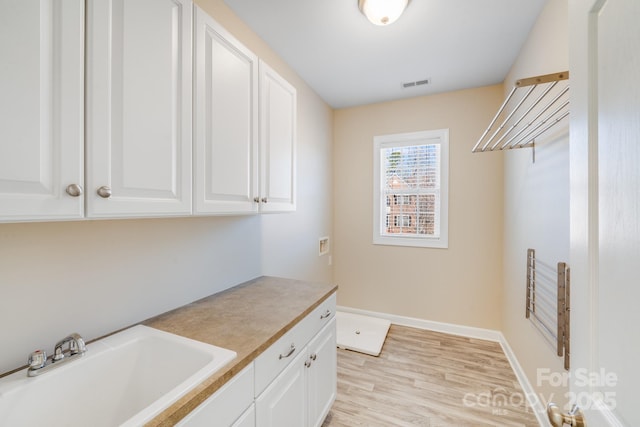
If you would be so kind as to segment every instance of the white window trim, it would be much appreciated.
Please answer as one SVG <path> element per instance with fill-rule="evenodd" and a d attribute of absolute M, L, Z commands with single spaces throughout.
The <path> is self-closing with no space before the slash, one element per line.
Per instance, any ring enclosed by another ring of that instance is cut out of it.
<path fill-rule="evenodd" d="M 374 147 L 373 163 L 374 177 L 373 212 L 373 244 L 386 245 L 434 248 L 448 248 L 448 217 L 449 151 L 449 129 L 434 130 L 378 136 L 374 137 Z M 403 235 L 391 236 L 382 234 L 385 218 L 381 216 L 381 212 L 386 214 L 386 200 L 381 193 L 384 184 L 381 172 L 380 155 L 381 148 L 387 148 L 395 146 L 414 145 L 420 144 L 440 144 L 441 163 L 440 168 L 441 175 L 440 180 L 440 237 Z"/>

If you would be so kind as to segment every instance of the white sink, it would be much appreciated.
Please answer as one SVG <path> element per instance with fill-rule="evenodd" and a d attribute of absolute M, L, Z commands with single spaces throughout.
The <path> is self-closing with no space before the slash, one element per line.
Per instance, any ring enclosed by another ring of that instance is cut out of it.
<path fill-rule="evenodd" d="M 0 379 L 0 426 L 31 426 L 40 425 L 63 426 L 139 426 L 150 420 L 205 379 L 237 356 L 235 352 L 140 325 L 128 329 L 88 345 L 85 355 L 49 372 L 44 372 L 35 377 L 27 377 L 26 369 Z"/>

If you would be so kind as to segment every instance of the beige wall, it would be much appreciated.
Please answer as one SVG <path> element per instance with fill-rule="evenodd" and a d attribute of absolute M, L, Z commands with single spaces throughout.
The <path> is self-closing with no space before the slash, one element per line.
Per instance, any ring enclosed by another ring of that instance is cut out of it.
<path fill-rule="evenodd" d="M 264 42 L 247 28 L 227 7 L 222 0 L 198 1 L 215 19 L 293 84 L 298 90 L 298 209 L 296 213 L 256 216 L 59 222 L 48 223 L 0 224 L 0 373 L 24 364 L 29 353 L 38 347 L 51 351 L 55 341 L 75 330 L 88 340 L 260 275 L 267 274 L 319 281 L 331 281 L 332 271 L 325 257 L 318 257 L 318 237 L 332 234 L 331 185 L 332 111 Z"/>
<path fill-rule="evenodd" d="M 536 248 L 536 257 L 542 262 L 553 267 L 560 261 L 569 262 L 569 154 L 568 121 L 557 126 L 549 135 L 536 141 L 536 162 L 532 162 L 531 148 L 516 150 L 505 153 L 505 193 L 504 264 L 503 332 L 531 383 L 545 401 L 554 396 L 558 404 L 564 404 L 566 388 L 550 386 L 549 381 L 538 381 L 538 368 L 550 369 L 554 372 L 563 372 L 562 358 L 555 355 L 555 350 L 524 316 L 526 264 L 526 248 Z M 568 8 L 566 0 L 549 0 L 538 19 L 505 82 L 505 93 L 511 90 L 514 81 L 518 79 L 568 70 Z"/>
<path fill-rule="evenodd" d="M 334 279 L 339 286 L 338 303 L 344 306 L 422 319 L 484 328 L 501 329 L 503 180 L 502 157 L 500 153 L 471 153 L 471 149 L 490 121 L 502 100 L 502 85 L 487 87 L 339 110 L 334 113 L 334 224 L 335 234 L 334 257 Z M 372 245 L 373 169 L 373 136 L 436 129 L 450 129 L 449 249 L 437 249 Z"/>

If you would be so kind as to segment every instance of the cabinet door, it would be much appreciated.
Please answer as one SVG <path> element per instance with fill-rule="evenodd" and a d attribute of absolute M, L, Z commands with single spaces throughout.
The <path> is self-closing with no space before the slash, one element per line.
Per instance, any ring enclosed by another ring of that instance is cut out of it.
<path fill-rule="evenodd" d="M 194 166 L 195 214 L 222 213 L 252 213 L 258 211 L 258 203 L 253 199 L 257 197 L 258 183 L 257 167 L 258 117 L 258 58 L 234 38 L 201 9 L 196 6 L 195 23 L 196 28 L 195 49 L 195 145 Z"/>
<path fill-rule="evenodd" d="M 87 189 L 87 215 L 91 217 L 130 217 L 191 214 L 191 86 L 192 54 L 191 32 L 192 8 L 190 0 L 87 0 Z"/>
<path fill-rule="evenodd" d="M 290 364 L 269 386 L 256 400 L 256 427 L 298 427 L 305 426 L 307 421 L 306 402 L 306 369 L 305 365 L 307 354 L 303 350 Z"/>
<path fill-rule="evenodd" d="M 335 400 L 337 391 L 337 361 L 336 338 L 336 321 L 334 317 L 329 323 L 316 337 L 309 345 L 309 359 L 310 365 L 307 370 L 308 376 L 308 409 L 309 421 L 306 425 L 314 427 L 321 426 L 331 407 Z"/>
<path fill-rule="evenodd" d="M 260 140 L 261 174 L 260 209 L 264 212 L 279 212 L 294 211 L 296 207 L 296 135 L 297 105 L 295 88 L 279 75 L 264 62 L 260 60 L 260 83 L 261 87 L 260 114 Z"/>
<path fill-rule="evenodd" d="M 0 81 L 0 221 L 11 221 L 79 218 L 83 216 L 83 197 L 72 191 L 73 197 L 64 190 L 70 185 L 76 185 L 79 190 L 83 184 L 84 140 L 83 132 L 84 66 L 84 2 L 80 0 L 60 2 L 49 0 L 1 0 L 0 5 L 0 56 L 2 63 L 2 77 Z"/>

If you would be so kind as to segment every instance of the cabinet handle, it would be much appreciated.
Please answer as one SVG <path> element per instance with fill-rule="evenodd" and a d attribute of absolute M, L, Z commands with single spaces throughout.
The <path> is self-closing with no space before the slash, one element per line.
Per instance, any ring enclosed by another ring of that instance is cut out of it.
<path fill-rule="evenodd" d="M 97 193 L 100 197 L 105 198 L 110 198 L 112 194 L 112 191 L 110 187 L 108 186 L 103 186 L 99 188 L 98 187 Z"/>
<path fill-rule="evenodd" d="M 267 197 L 263 197 L 261 200 L 262 203 L 266 203 L 268 202 L 268 198 Z"/>
<path fill-rule="evenodd" d="M 295 345 L 296 344 L 292 343 L 288 353 L 285 355 L 280 354 L 279 356 L 279 360 L 281 359 L 290 357 L 295 351 L 296 350 Z"/>
<path fill-rule="evenodd" d="M 77 184 L 71 184 L 66 187 L 66 192 L 69 196 L 74 197 L 78 197 L 83 194 L 83 190 L 81 186 Z"/>
<path fill-rule="evenodd" d="M 310 359 L 313 361 L 315 361 L 317 357 L 317 354 L 313 353 L 312 355 L 311 353 Z"/>
<path fill-rule="evenodd" d="M 328 318 L 332 314 L 331 310 L 327 309 L 324 314 L 323 313 L 320 317 L 320 319 L 324 319 Z"/>
<path fill-rule="evenodd" d="M 306 360 L 304 364 L 306 366 L 304 367 L 310 368 L 311 366 L 311 362 L 310 360 Z"/>
<path fill-rule="evenodd" d="M 258 197 L 254 197 L 253 201 L 255 202 L 253 203 L 260 203 L 260 198 Z"/>

